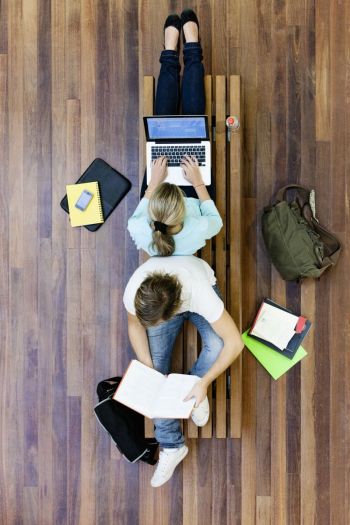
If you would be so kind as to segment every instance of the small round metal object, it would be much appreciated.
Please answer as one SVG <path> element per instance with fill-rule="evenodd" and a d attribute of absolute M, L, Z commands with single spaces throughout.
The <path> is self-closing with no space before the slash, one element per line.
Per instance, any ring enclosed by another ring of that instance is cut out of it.
<path fill-rule="evenodd" d="M 228 116 L 226 120 L 226 124 L 227 128 L 231 131 L 237 130 L 240 126 L 240 124 L 239 120 L 237 116 Z"/>

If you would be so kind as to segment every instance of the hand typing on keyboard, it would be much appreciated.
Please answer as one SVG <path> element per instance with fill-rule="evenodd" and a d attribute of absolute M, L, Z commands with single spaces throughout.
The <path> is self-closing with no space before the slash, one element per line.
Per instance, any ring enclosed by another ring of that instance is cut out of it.
<path fill-rule="evenodd" d="M 158 185 L 162 183 L 165 179 L 167 175 L 167 169 L 168 161 L 167 157 L 163 156 L 162 156 L 152 161 L 151 180 L 151 182 L 155 183 L 155 185 Z"/>
<path fill-rule="evenodd" d="M 152 160 L 151 179 L 145 194 L 148 199 L 159 184 L 160 185 L 165 179 L 167 175 L 168 160 L 165 156 L 161 156 L 156 159 Z"/>
<path fill-rule="evenodd" d="M 185 179 L 192 184 L 193 187 L 195 187 L 203 184 L 203 180 L 202 176 L 200 172 L 198 160 L 195 156 L 184 156 L 181 161 L 181 165 Z"/>

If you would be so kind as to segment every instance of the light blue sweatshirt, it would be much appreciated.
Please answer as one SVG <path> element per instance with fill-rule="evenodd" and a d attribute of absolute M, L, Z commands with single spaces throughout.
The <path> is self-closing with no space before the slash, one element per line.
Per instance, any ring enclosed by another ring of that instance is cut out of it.
<path fill-rule="evenodd" d="M 222 220 L 213 200 L 206 200 L 201 203 L 199 199 L 191 198 L 185 198 L 185 203 L 186 209 L 184 222 L 182 230 L 178 233 L 173 235 L 175 242 L 175 250 L 173 255 L 191 255 L 204 246 L 205 246 L 206 240 L 211 238 L 219 232 L 223 224 Z M 152 256 L 159 254 L 151 248 L 153 230 L 150 224 L 151 221 L 148 212 L 148 207 L 149 199 L 144 197 L 141 200 L 134 213 L 128 221 L 128 229 L 130 234 L 138 249 L 142 249 Z"/>

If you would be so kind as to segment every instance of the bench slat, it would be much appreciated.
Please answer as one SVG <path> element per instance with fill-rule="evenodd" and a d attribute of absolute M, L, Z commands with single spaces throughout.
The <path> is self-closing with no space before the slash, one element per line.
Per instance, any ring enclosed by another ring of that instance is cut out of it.
<path fill-rule="evenodd" d="M 215 87 L 216 134 L 216 143 L 215 141 L 216 153 L 215 162 L 216 170 L 215 174 L 216 180 L 216 204 L 225 226 L 226 222 L 226 123 L 226 77 L 222 75 L 216 76 Z M 221 438 L 226 437 L 226 373 L 222 373 L 216 380 L 216 408 L 215 412 L 216 420 L 216 437 Z M 226 305 L 226 229 L 224 226 L 216 237 L 215 242 L 216 247 L 215 251 L 216 273 L 218 284 L 222 293 Z"/>
<path fill-rule="evenodd" d="M 143 96 L 139 96 L 140 104 L 144 103 L 140 114 L 144 116 L 153 114 L 154 106 L 154 76 L 143 76 Z M 142 180 L 143 180 L 146 163 L 146 143 L 144 130 L 143 119 L 140 119 L 140 129 L 139 142 L 140 146 L 139 155 L 140 162 L 139 163 L 139 186 L 141 189 Z M 154 433 L 153 428 L 153 422 L 151 419 L 145 418 L 145 437 L 153 437 Z M 141 250 L 139 252 L 139 263 L 140 265 L 146 261 L 149 257 L 146 253 Z"/>
<path fill-rule="evenodd" d="M 206 106 L 205 113 L 208 117 L 208 122 L 210 138 L 212 140 L 212 75 L 205 75 L 205 92 Z M 207 424 L 201 428 L 200 432 L 201 438 L 211 438 L 213 433 L 212 428 L 213 419 L 212 416 L 213 405 L 212 394 L 212 385 L 210 385 L 207 394 L 209 402 L 210 408 L 210 417 Z M 212 267 L 212 241 L 208 240 L 205 246 L 201 251 L 201 257 Z"/>
<path fill-rule="evenodd" d="M 231 133 L 229 151 L 230 162 L 229 179 L 229 214 L 228 218 L 229 226 L 229 241 L 230 247 L 228 281 L 229 285 L 228 290 L 228 304 L 229 312 L 232 316 L 240 332 L 242 332 L 242 217 L 242 211 L 241 207 L 242 199 L 242 181 L 241 172 L 242 168 L 241 149 L 241 139 L 242 127 L 238 130 Z M 235 438 L 241 437 L 241 416 L 242 394 L 242 355 L 233 364 L 230 369 L 231 382 L 230 397 L 230 437 Z M 240 76 L 236 75 L 230 75 L 230 114 L 238 117 L 241 123 L 241 102 L 240 97 L 241 91 Z"/>

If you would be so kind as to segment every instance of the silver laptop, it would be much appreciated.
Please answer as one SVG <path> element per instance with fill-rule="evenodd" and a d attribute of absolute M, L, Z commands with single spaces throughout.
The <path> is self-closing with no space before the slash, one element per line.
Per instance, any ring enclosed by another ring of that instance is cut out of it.
<path fill-rule="evenodd" d="M 180 166 L 181 159 L 186 155 L 195 156 L 198 160 L 204 184 L 211 185 L 211 149 L 208 126 L 208 120 L 207 116 L 177 115 L 179 116 L 150 116 L 144 117 L 144 121 L 147 144 L 146 145 L 147 177 L 147 183 L 149 183 L 151 176 L 151 166 L 152 160 L 164 155 L 168 158 L 168 175 L 165 181 L 183 186 L 189 186 L 191 185 L 183 176 L 182 168 Z"/>

